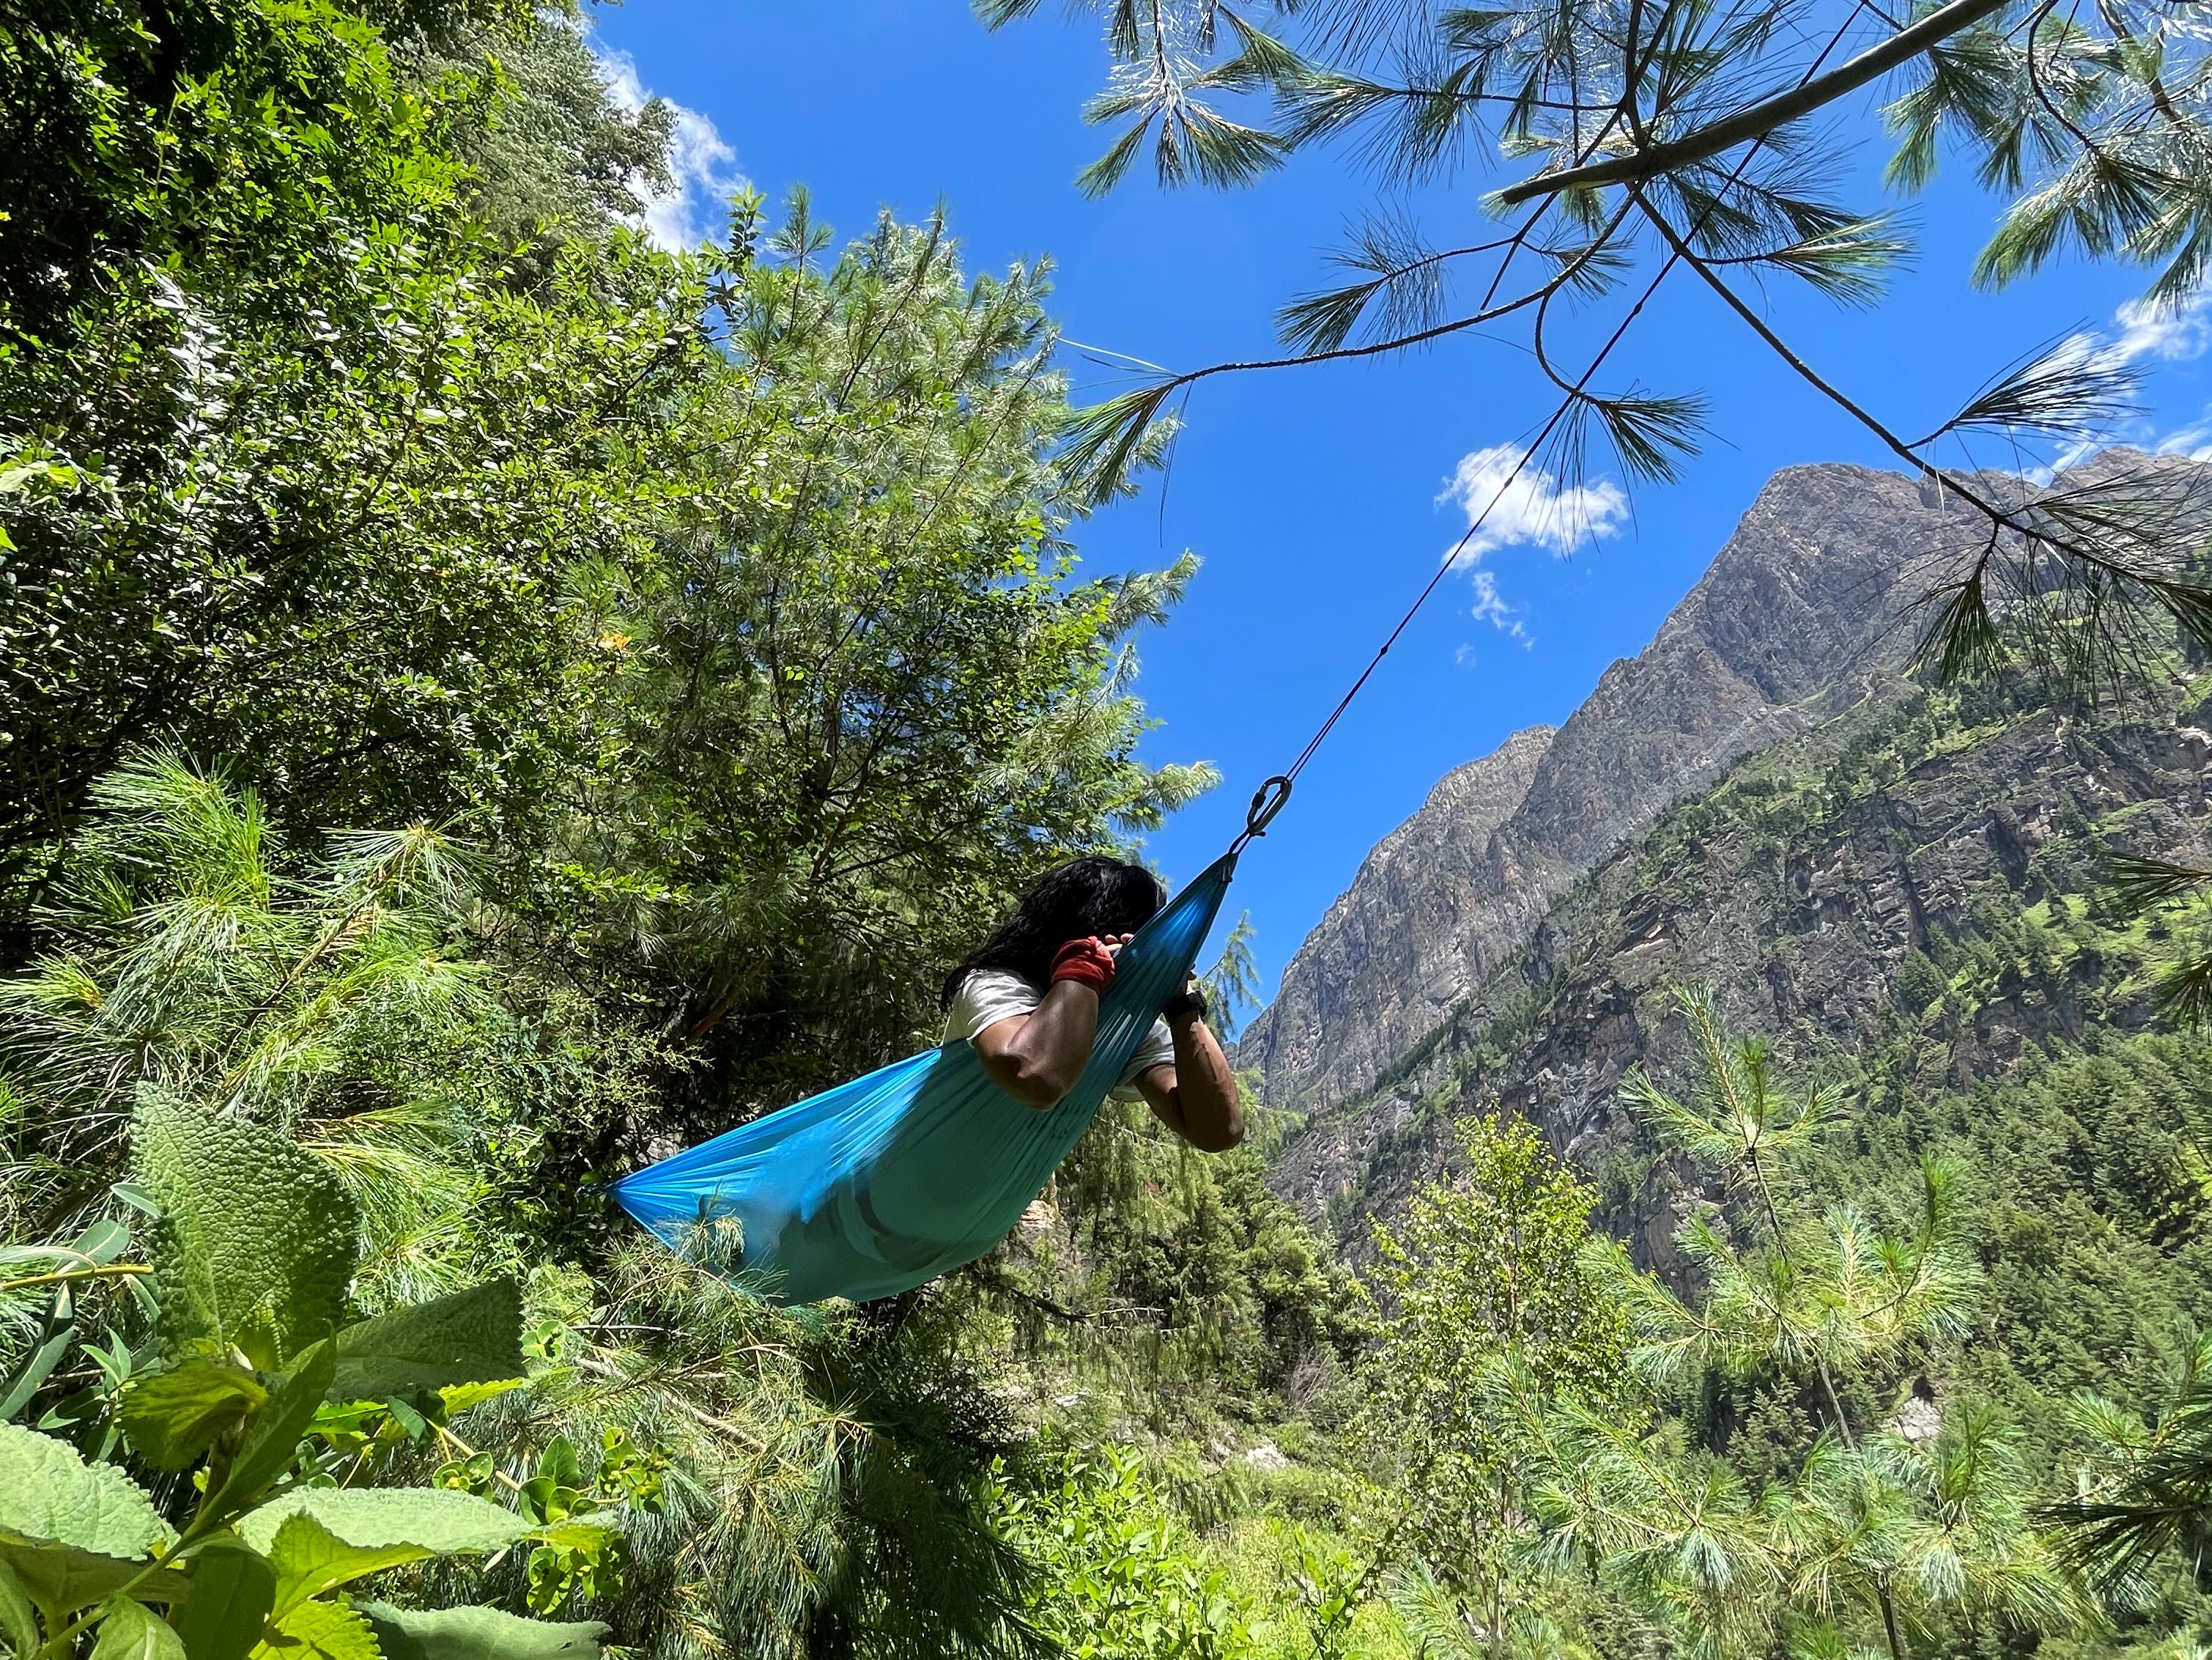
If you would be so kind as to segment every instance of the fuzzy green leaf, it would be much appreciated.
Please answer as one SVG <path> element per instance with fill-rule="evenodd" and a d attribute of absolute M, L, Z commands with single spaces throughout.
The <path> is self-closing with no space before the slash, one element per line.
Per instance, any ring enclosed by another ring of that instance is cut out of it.
<path fill-rule="evenodd" d="M 219 1436 L 268 1402 L 268 1393 L 252 1375 L 230 1362 L 194 1355 L 171 1369 L 132 1378 L 122 1393 L 118 1416 L 133 1447 L 158 1468 L 179 1471 L 192 1465 L 212 1446 Z"/>
<path fill-rule="evenodd" d="M 58 1439 L 18 1426 L 0 1426 L 0 1540 L 32 1545 L 58 1544 L 122 1560 L 143 1560 L 167 1539 L 169 1531 L 146 1494 L 121 1471 L 104 1463 L 87 1464 L 74 1448 Z"/>
<path fill-rule="evenodd" d="M 520 1347 L 522 1314 L 520 1287 L 513 1279 L 502 1279 L 424 1304 L 403 1307 L 341 1331 L 331 1400 L 377 1400 L 457 1384 L 497 1381 L 520 1376 L 525 1369 Z"/>
<path fill-rule="evenodd" d="M 191 1592 L 173 1619 L 188 1660 L 242 1660 L 259 1642 L 275 1602 L 276 1577 L 269 1560 L 240 1540 L 223 1535 L 200 1548 L 194 1557 Z"/>
<path fill-rule="evenodd" d="M 109 1598 L 89 1660 L 186 1660 L 183 1645 L 174 1629 L 145 1606 L 125 1595 Z"/>
<path fill-rule="evenodd" d="M 359 1607 L 374 1628 L 385 1660 L 599 1660 L 600 1643 L 609 1627 L 599 1622 L 560 1623 L 528 1620 L 487 1608 L 459 1608 L 439 1611 L 402 1610 L 382 1603 L 365 1602 Z"/>
<path fill-rule="evenodd" d="M 204 1341 L 241 1350 L 259 1370 L 274 1371 L 338 1324 L 356 1261 L 361 1223 L 358 1208 L 332 1171 L 283 1136 L 254 1124 L 149 1097 L 139 1112 L 134 1149 L 138 1178 L 163 1208 L 153 1233 L 154 1289 L 160 1310 L 158 1335 L 168 1353 Z"/>
<path fill-rule="evenodd" d="M 276 1574 L 276 1608 L 281 1615 L 308 1599 L 383 1569 L 433 1557 L 495 1552 L 538 1532 L 529 1519 L 470 1493 L 439 1489 L 299 1489 L 285 1494 L 242 1518 L 236 1529 L 244 1541 L 269 1557 Z"/>
<path fill-rule="evenodd" d="M 380 1660 L 380 1645 L 368 1620 L 354 1609 L 334 1602 L 304 1602 L 275 1623 L 264 1640 L 252 1651 L 252 1660 Z"/>

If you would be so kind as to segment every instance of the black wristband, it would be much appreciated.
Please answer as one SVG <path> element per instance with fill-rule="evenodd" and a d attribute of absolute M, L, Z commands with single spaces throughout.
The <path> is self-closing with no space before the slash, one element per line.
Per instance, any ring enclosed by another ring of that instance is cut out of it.
<path fill-rule="evenodd" d="M 1203 992 L 1194 987 L 1187 988 L 1169 1000 L 1162 1006 L 1162 1017 L 1170 1018 L 1193 1012 L 1202 1018 L 1206 1014 L 1208 1006 Z"/>

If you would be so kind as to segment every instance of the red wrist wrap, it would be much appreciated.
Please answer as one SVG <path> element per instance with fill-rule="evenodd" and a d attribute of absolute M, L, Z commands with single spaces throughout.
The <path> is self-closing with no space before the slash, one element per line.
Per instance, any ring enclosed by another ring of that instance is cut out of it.
<path fill-rule="evenodd" d="M 1048 980 L 1053 983 L 1072 980 L 1086 985 L 1103 996 L 1115 976 L 1115 958 L 1095 936 L 1067 941 L 1054 958 Z"/>

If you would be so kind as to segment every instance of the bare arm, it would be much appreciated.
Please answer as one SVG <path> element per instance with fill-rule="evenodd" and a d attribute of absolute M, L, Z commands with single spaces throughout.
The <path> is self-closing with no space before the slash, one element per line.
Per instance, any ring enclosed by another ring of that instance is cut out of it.
<path fill-rule="evenodd" d="M 997 1022 L 976 1034 L 972 1041 L 987 1076 L 1003 1091 L 1029 1107 L 1041 1110 L 1051 1108 L 1073 1089 L 1088 1063 L 1095 1040 L 1100 1000 L 1097 992 L 1073 980 L 1054 983 L 1034 1011 Z"/>
<path fill-rule="evenodd" d="M 1233 1073 L 1204 1015 L 1193 1010 L 1167 1018 L 1176 1053 L 1175 1065 L 1153 1067 L 1137 1079 L 1138 1086 L 1159 1120 L 1199 1151 L 1218 1153 L 1237 1146 L 1244 1136 L 1241 1103 Z"/>

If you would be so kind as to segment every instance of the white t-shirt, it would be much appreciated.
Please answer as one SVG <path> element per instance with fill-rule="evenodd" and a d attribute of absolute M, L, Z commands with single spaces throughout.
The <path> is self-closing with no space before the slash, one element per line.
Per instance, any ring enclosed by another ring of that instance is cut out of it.
<path fill-rule="evenodd" d="M 1044 994 L 1021 976 L 1007 970 L 981 969 L 971 971 L 962 982 L 951 1006 L 942 1042 L 971 1041 L 981 1031 L 1003 1020 L 1034 1012 Z M 1127 1097 L 1137 1079 L 1154 1067 L 1175 1064 L 1173 1040 L 1164 1020 L 1156 1019 L 1142 1039 L 1121 1075 L 1115 1094 Z"/>

